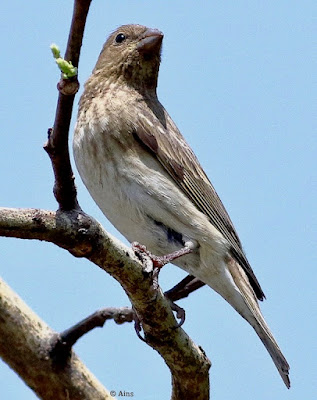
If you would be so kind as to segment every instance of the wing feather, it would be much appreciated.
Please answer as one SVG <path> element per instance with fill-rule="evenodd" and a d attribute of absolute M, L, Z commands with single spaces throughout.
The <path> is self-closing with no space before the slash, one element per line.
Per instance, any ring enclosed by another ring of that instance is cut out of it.
<path fill-rule="evenodd" d="M 134 133 L 144 146 L 154 154 L 184 193 L 188 196 L 198 209 L 208 217 L 212 225 L 217 228 L 229 243 L 231 254 L 245 271 L 252 287 L 258 299 L 262 301 L 265 296 L 259 283 L 250 265 L 242 248 L 241 242 L 230 218 L 214 188 L 201 166 L 195 155 L 173 122 L 164 108 L 162 108 L 153 112 L 150 106 L 146 115 L 144 115 L 144 107 L 142 116 L 138 118 Z"/>

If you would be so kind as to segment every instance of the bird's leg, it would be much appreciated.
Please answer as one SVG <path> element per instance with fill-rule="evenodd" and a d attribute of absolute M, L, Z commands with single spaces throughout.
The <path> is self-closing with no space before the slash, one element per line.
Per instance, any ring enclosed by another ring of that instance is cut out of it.
<path fill-rule="evenodd" d="M 156 290 L 159 287 L 158 280 L 159 273 L 162 267 L 172 261 L 182 256 L 190 253 L 193 251 L 193 247 L 186 246 L 169 254 L 162 256 L 157 256 L 148 251 L 145 246 L 137 242 L 132 242 L 132 249 L 134 250 L 141 260 L 147 271 L 149 268 L 149 262 L 151 262 L 153 267 L 153 286 Z M 182 326 L 185 320 L 185 310 L 177 305 L 173 301 L 169 299 L 171 306 L 172 310 L 176 312 L 176 316 L 180 321 L 177 326 L 178 327 Z M 141 325 L 139 320 L 135 320 L 135 326 L 137 334 L 140 338 L 140 329 Z"/>
<path fill-rule="evenodd" d="M 133 242 L 132 247 L 133 251 L 138 255 L 147 271 L 150 267 L 149 263 L 151 262 L 153 267 L 153 285 L 157 290 L 158 286 L 158 277 L 160 270 L 163 266 L 184 255 L 191 253 L 195 248 L 191 244 L 186 245 L 182 248 L 171 253 L 163 256 L 157 256 L 148 251 L 145 246 L 137 242 Z"/>
<path fill-rule="evenodd" d="M 143 254 L 150 258 L 153 264 L 153 267 L 156 268 L 160 269 L 165 265 L 182 256 L 191 253 L 193 250 L 193 248 L 186 246 L 169 254 L 162 256 L 157 256 L 148 251 L 145 246 L 137 242 L 133 242 L 132 244 L 132 248 L 139 256 L 140 254 L 143 259 L 142 254 Z"/>
<path fill-rule="evenodd" d="M 191 293 L 205 285 L 203 282 L 191 275 L 187 275 L 185 278 L 173 287 L 164 293 L 166 297 L 173 301 L 176 301 L 182 299 L 186 297 Z"/>

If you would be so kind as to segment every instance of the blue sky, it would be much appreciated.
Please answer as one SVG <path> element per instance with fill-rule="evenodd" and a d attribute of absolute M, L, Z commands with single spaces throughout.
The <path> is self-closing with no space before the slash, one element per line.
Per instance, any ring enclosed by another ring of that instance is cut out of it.
<path fill-rule="evenodd" d="M 210 374 L 213 399 L 221 400 L 235 399 L 280 400 L 314 399 L 317 395 L 316 294 L 316 193 L 317 146 L 316 139 L 316 45 L 316 1 L 228 1 L 224 2 L 184 1 L 163 2 L 122 0 L 118 2 L 93 1 L 85 35 L 79 69 L 79 78 L 82 85 L 91 72 L 103 43 L 111 31 L 121 24 L 138 23 L 161 29 L 165 33 L 158 91 L 161 100 L 194 150 L 223 201 L 237 229 L 251 264 L 267 296 L 261 308 L 291 367 L 292 390 L 286 390 L 270 358 L 250 326 L 210 289 L 204 288 L 179 304 L 186 309 L 187 317 L 184 328 L 197 344 L 202 346 L 213 363 Z M 1 179 L 0 206 L 57 209 L 52 193 L 53 177 L 49 160 L 42 148 L 48 127 L 53 124 L 57 95 L 56 86 L 59 76 L 48 47 L 53 41 L 65 49 L 73 2 L 57 0 L 53 2 L 12 0 L 3 4 L 0 37 L 2 58 L 0 80 L 2 99 L 0 111 L 0 167 Z M 54 330 L 63 330 L 100 307 L 129 305 L 128 299 L 117 282 L 87 261 L 77 259 L 51 244 L 0 238 L 0 274 Z M 75 347 L 75 351 L 109 390 L 133 391 L 135 400 L 168 400 L 170 393 L 170 374 L 161 357 L 137 338 L 132 325 L 118 326 L 110 322 L 102 329 L 97 329 L 82 339 Z M 34 400 L 36 395 L 0 360 L 0 398 Z M 76 172 L 80 205 L 98 219 L 113 235 L 120 236 L 100 212 L 81 183 Z M 166 266 L 160 277 L 160 284 L 165 291 L 183 277 L 184 273 L 173 266 Z"/>

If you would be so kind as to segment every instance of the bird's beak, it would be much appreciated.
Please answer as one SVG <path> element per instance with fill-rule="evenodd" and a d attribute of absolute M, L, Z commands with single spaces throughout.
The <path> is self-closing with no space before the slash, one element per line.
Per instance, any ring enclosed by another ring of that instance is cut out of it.
<path fill-rule="evenodd" d="M 141 36 L 139 41 L 137 45 L 137 50 L 145 53 L 158 51 L 160 50 L 163 38 L 163 33 L 160 31 L 156 29 L 147 29 Z"/>

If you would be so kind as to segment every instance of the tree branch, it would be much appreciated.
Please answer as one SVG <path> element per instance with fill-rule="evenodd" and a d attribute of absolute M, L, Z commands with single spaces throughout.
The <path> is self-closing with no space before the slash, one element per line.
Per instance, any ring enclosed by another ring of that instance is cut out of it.
<path fill-rule="evenodd" d="M 109 307 L 97 311 L 90 315 L 73 326 L 60 333 L 61 341 L 68 350 L 78 341 L 78 339 L 86 334 L 96 327 L 103 327 L 106 321 L 112 319 L 118 324 L 122 324 L 126 322 L 133 322 L 135 313 L 132 308 L 126 307 L 117 308 L 113 307 Z"/>
<path fill-rule="evenodd" d="M 181 400 L 191 399 L 204 400 L 209 399 L 209 373 L 210 363 L 204 353 L 189 337 L 181 328 L 177 328 L 177 323 L 173 315 L 169 302 L 165 297 L 160 289 L 153 288 L 152 281 L 152 274 L 145 270 L 133 251 L 111 236 L 94 219 L 80 211 L 56 212 L 32 209 L 14 209 L 0 208 L 0 235 L 10 237 L 45 240 L 66 249 L 76 256 L 85 257 L 106 271 L 118 281 L 127 293 L 140 320 L 144 331 L 146 342 L 161 354 L 171 371 L 173 385 L 172 400 Z"/>
<path fill-rule="evenodd" d="M 53 361 L 50 352 L 59 338 L 58 334 L 50 329 L 8 286 L 4 281 L 0 280 L 0 351 L 1 357 L 11 368 L 15 370 L 29 387 L 42 399 L 49 400 L 79 399 L 84 400 L 100 400 L 113 399 L 108 392 L 79 359 L 73 351 L 62 366 Z"/>
<path fill-rule="evenodd" d="M 74 181 L 74 177 L 70 161 L 68 146 L 68 135 L 75 95 L 79 88 L 77 76 L 69 79 L 61 79 L 58 85 L 59 93 L 54 125 L 53 129 L 48 129 L 48 140 L 44 147 L 50 157 L 55 177 L 55 182 L 53 192 L 61 210 L 79 209 L 79 205 L 77 199 L 77 193 Z M 76 68 L 78 65 L 80 52 L 85 25 L 91 1 L 92 0 L 75 0 L 72 21 L 65 55 L 65 59 L 71 62 Z"/>

